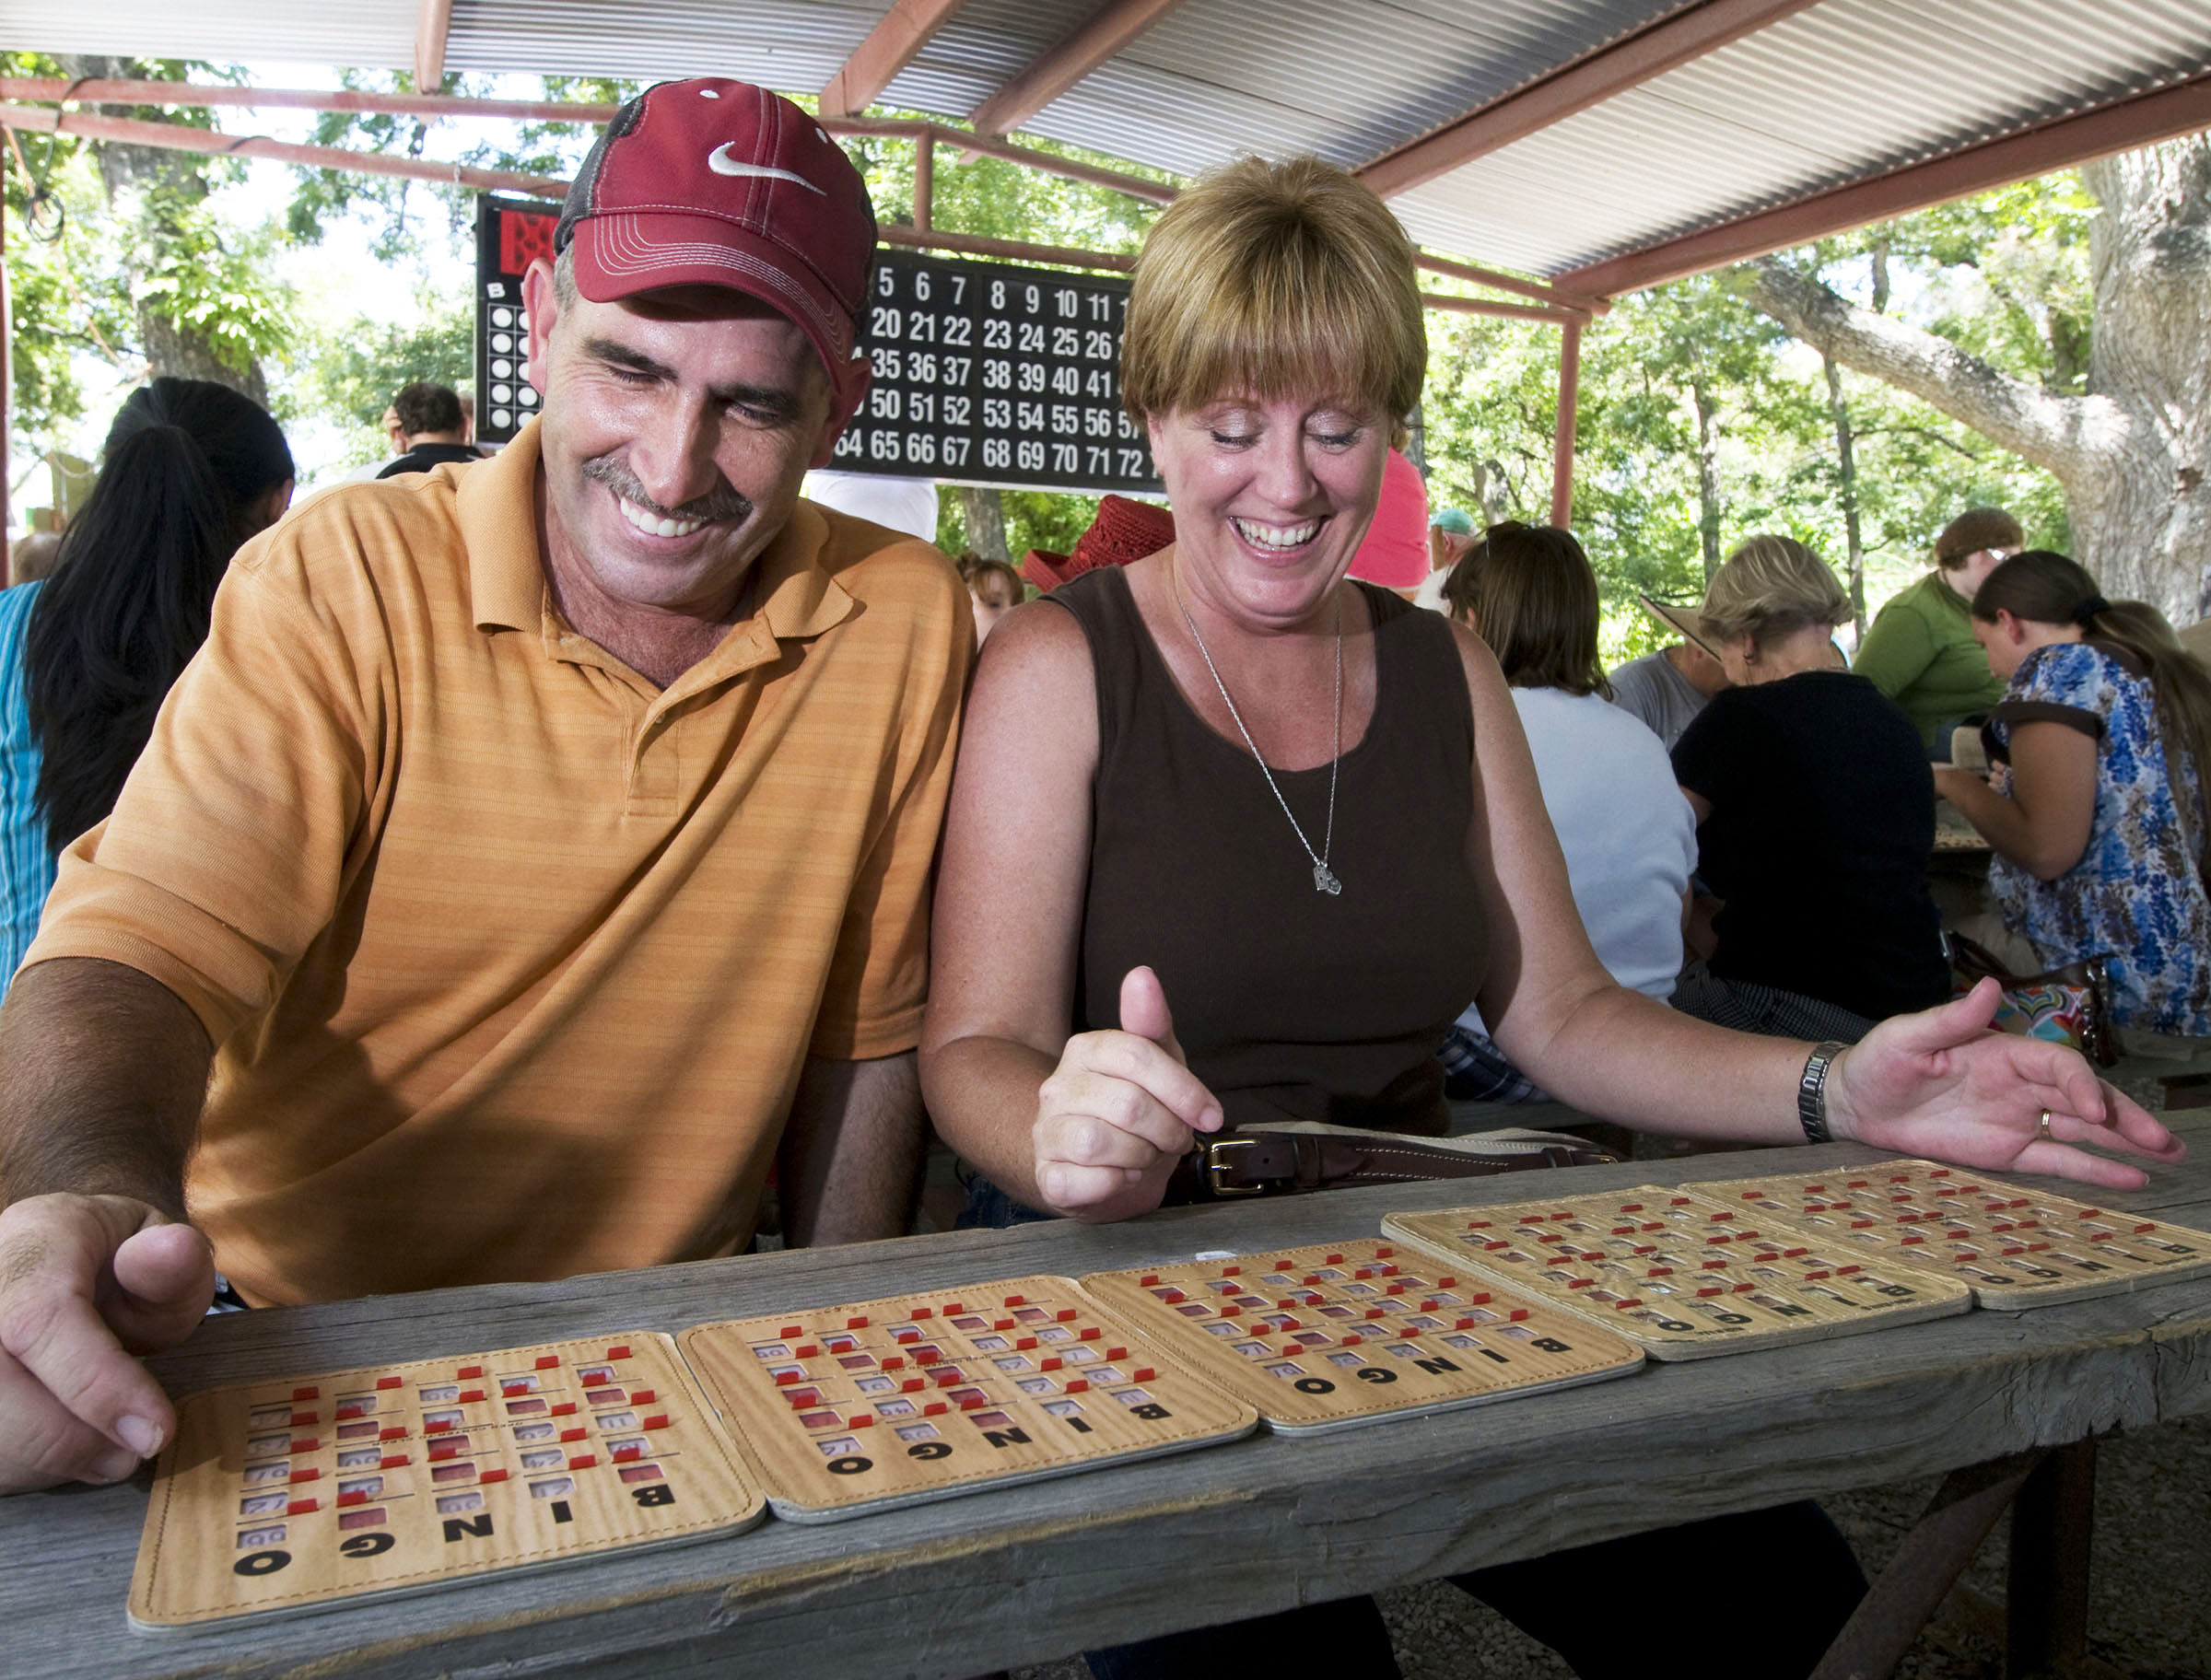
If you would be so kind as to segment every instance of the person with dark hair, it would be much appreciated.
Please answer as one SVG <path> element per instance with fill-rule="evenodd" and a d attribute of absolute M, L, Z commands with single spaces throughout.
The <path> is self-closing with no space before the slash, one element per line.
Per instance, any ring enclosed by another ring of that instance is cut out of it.
<path fill-rule="evenodd" d="M 1696 852 L 1695 821 L 1674 776 L 1666 749 L 1648 728 L 1611 703 L 1597 648 L 1601 604 L 1597 577 L 1580 543 L 1566 530 L 1508 521 L 1489 527 L 1452 569 L 1443 589 L 1449 613 L 1481 636 L 1498 659 L 1532 753 L 1542 800 L 1564 855 L 1573 899 L 1600 962 L 1616 982 L 1663 1002 L 1672 992 L 1681 965 L 1683 914 Z M 1442 1047 L 1446 1095 L 1456 1100 L 1536 1100 L 1542 1095 L 1489 1038 L 1477 1006 L 1468 1004 Z"/>
<path fill-rule="evenodd" d="M 392 435 L 401 452 L 373 475 L 380 479 L 404 473 L 427 472 L 441 463 L 475 461 L 483 457 L 469 441 L 469 423 L 459 397 L 450 387 L 420 380 L 404 387 L 394 397 L 390 410 Z"/>
<path fill-rule="evenodd" d="M 777 1173 L 787 1243 L 806 1246 L 903 1233 L 924 1133 L 913 1064 L 926 990 L 928 891 L 975 632 L 958 578 L 932 545 L 805 502 L 803 474 L 829 459 L 870 382 L 858 324 L 873 279 L 878 228 L 860 171 L 799 107 L 758 86 L 719 77 L 660 83 L 624 105 L 588 154 L 544 257 L 524 273 L 528 371 L 543 410 L 491 461 L 333 489 L 243 548 L 217 593 L 206 636 L 104 823 L 72 841 L 0 1022 L 0 1490 L 124 1476 L 174 1435 L 174 1406 L 136 1359 L 192 1335 L 223 1279 L 246 1305 L 294 1304 L 475 1283 L 534 1280 L 735 1254 L 750 1245 L 767 1178 Z M 468 1219 L 426 1185 L 466 1183 Z"/>
<path fill-rule="evenodd" d="M 1685 973 L 1672 1000 L 1676 1009 L 1743 1031 L 1857 1042 L 1880 1020 L 1939 1004 L 1950 992 L 1937 912 L 1925 881 L 1934 843 L 1934 791 L 1925 757 L 1906 716 L 1864 678 L 1835 667 L 1831 628 L 1849 617 L 1850 604 L 1831 569 L 1804 543 L 1771 533 L 1749 538 L 1713 577 L 1700 612 L 1703 638 L 1719 653 L 1733 685 L 1713 698 L 1672 749 L 1673 768 L 1699 820 L 1699 875 L 1723 904 L 1713 924 L 1717 948 Z"/>
<path fill-rule="evenodd" d="M 961 562 L 960 570 L 968 590 L 976 626 L 976 638 L 978 648 L 998 622 L 1008 612 L 1024 602 L 1027 589 L 1019 573 L 1006 562 L 977 557 Z"/>
<path fill-rule="evenodd" d="M 1991 890 L 2006 928 L 2030 943 L 2044 969 L 2106 953 L 2118 1023 L 2136 1030 L 2193 1037 L 2211 1036 L 2211 902 L 2205 884 L 2211 846 L 2204 776 L 2211 759 L 2211 673 L 2180 644 L 2161 614 L 2143 602 L 2108 602 L 2087 570 L 2057 553 L 2027 550 L 1994 567 L 1973 598 L 1972 623 L 1993 670 L 2009 682 L 1983 731 L 1994 772 L 1988 784 L 1964 768 L 1936 767 L 1936 786 L 1991 843 Z"/>
<path fill-rule="evenodd" d="M 1946 526 L 1935 541 L 1936 569 L 1890 598 L 1868 627 L 1853 669 L 1899 705 L 1919 730 L 1924 747 L 1936 762 L 1948 761 L 1950 731 L 1961 722 L 1981 718 L 2004 692 L 2003 678 L 1993 673 L 1971 627 L 1968 606 L 1991 569 L 2024 545 L 2019 521 L 2000 508 L 1971 508 Z"/>
<path fill-rule="evenodd" d="M 99 478 L 65 531 L 52 576 L 0 595 L 0 995 L 34 937 L 60 849 L 107 816 L 172 683 L 206 637 L 212 598 L 237 548 L 284 513 L 295 485 L 294 461 L 276 422 L 256 403 L 224 385 L 163 377 L 131 393 L 110 427 Z"/>

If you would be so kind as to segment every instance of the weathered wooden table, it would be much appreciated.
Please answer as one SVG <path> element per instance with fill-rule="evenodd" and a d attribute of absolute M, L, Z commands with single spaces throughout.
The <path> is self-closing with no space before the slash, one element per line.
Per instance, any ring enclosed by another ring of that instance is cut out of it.
<path fill-rule="evenodd" d="M 158 1636 L 132 1632 L 123 1610 L 146 1494 L 144 1483 L 0 1499 L 0 1673 L 14 1675 L 298 1674 L 965 1675 L 1106 1643 L 1475 1568 L 1712 1514 L 1968 1465 L 2211 1409 L 2211 1278 L 2024 1312 L 1982 1312 L 1833 1341 L 1647 1369 L 1624 1380 L 1469 1411 L 1294 1441 L 1261 1435 L 1227 1447 L 827 1526 L 771 1522 L 730 1539 L 250 1628 Z M 1058 1223 L 514 1286 L 462 1289 L 218 1318 L 155 1368 L 172 1390 L 626 1329 L 652 1329 L 1044 1271 L 1074 1274 L 1188 1255 L 1373 1234 L 1386 1211 L 1524 1196 L 1534 1180 L 1514 1177 L 1175 1210 L 1108 1229 Z M 1854 1145 L 1578 1170 L 1588 1185 L 1836 1167 L 1881 1158 Z M 2198 1124 L 2198 1157 L 2136 1194 L 2098 1199 L 2211 1229 L 2211 1127 Z"/>

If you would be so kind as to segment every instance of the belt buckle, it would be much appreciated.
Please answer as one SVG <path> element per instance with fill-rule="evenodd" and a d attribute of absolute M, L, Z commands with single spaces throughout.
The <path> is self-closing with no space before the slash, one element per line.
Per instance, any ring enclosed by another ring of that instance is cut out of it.
<path fill-rule="evenodd" d="M 1220 1151 L 1232 1148 L 1256 1147 L 1257 1139 L 1230 1138 L 1203 1145 L 1203 1172 L 1209 1192 L 1217 1198 L 1256 1196 L 1263 1194 L 1262 1187 L 1224 1184 L 1221 1177 L 1226 1167 L 1218 1158 Z"/>

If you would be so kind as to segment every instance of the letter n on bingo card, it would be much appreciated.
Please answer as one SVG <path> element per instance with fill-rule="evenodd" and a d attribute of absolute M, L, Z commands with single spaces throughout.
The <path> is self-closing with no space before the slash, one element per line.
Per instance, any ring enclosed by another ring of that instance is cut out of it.
<path fill-rule="evenodd" d="M 177 1437 L 160 1457 L 128 1607 L 133 1623 L 148 1630 L 273 1616 L 629 1547 L 676 1543 L 745 1528 L 765 1515 L 765 1501 L 666 1336 L 641 1333 L 359 1370 L 203 1393 L 181 1403 Z"/>
<path fill-rule="evenodd" d="M 790 1521 L 821 1522 L 1234 1440 L 1257 1428 L 1254 1412 L 1167 1360 L 1065 1278 L 1040 1276 L 697 1327 L 681 1336 L 683 1350 L 734 1423 L 765 1474 L 771 1509 Z"/>

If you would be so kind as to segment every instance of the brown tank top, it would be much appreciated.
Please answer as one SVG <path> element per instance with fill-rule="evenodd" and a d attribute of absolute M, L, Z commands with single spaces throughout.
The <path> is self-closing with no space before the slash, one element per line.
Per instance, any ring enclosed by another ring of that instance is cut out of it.
<path fill-rule="evenodd" d="M 1086 635 L 1095 672 L 1099 751 L 1075 1009 L 1078 1031 L 1118 1027 L 1118 986 L 1129 968 L 1148 963 L 1159 974 L 1189 1064 L 1221 1100 L 1232 1128 L 1297 1119 L 1439 1135 L 1446 1123 L 1435 1047 L 1479 987 L 1486 968 L 1486 937 L 1466 851 L 1472 803 L 1469 692 L 1447 622 L 1362 583 L 1375 629 L 1378 694 L 1366 735 L 1339 760 L 1331 869 L 1344 884 L 1339 897 L 1315 890 L 1311 862 L 1246 746 L 1216 734 L 1184 698 L 1142 620 L 1122 571 L 1114 567 L 1079 578 L 1044 597 L 1070 612 Z M 1316 851 L 1327 828 L 1329 768 L 1273 773 Z"/>

